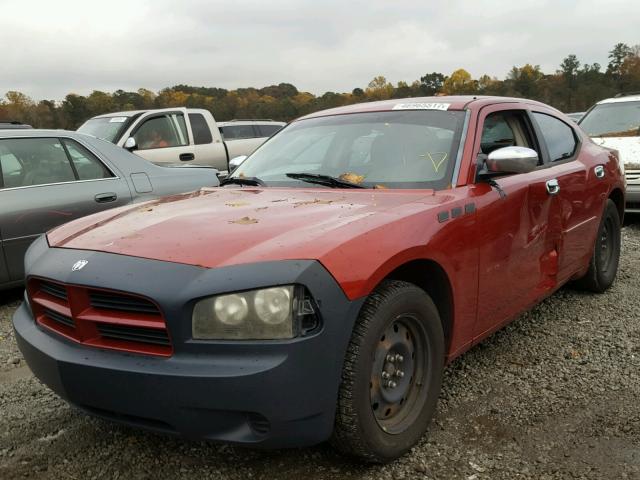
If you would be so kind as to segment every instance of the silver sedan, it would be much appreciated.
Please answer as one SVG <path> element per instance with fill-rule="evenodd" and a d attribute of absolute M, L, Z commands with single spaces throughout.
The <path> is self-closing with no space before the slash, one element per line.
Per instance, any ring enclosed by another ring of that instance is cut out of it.
<path fill-rule="evenodd" d="M 81 133 L 58 130 L 0 130 L 0 289 L 21 284 L 24 276 L 23 263 L 24 253 L 33 240 L 46 231 L 68 221 L 103 210 L 166 195 L 190 191 L 209 186 L 218 186 L 217 170 L 211 168 L 194 166 L 168 167 L 157 166 L 108 142 Z"/>

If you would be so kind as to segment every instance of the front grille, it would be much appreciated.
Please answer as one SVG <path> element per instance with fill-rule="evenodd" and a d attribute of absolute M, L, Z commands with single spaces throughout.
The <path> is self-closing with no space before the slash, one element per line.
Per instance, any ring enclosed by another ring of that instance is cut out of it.
<path fill-rule="evenodd" d="M 101 336 L 112 339 L 133 342 L 149 343 L 158 345 L 169 346 L 171 343 L 166 330 L 138 327 L 134 327 L 109 324 L 98 324 L 97 328 Z"/>
<path fill-rule="evenodd" d="M 151 302 L 145 299 L 141 298 L 121 295 L 119 294 L 94 291 L 90 291 L 89 295 L 91 306 L 98 309 L 115 310 L 121 311 L 155 315 L 159 314 L 158 308 Z"/>
<path fill-rule="evenodd" d="M 73 285 L 66 285 L 38 278 L 30 278 L 27 283 L 27 292 L 34 316 L 38 324 L 71 340 L 90 346 L 139 353 L 166 356 L 171 355 L 173 351 L 172 344 L 163 315 L 158 306 L 148 299 L 123 292 L 101 290 Z"/>
<path fill-rule="evenodd" d="M 640 170 L 626 170 L 625 173 L 625 177 L 627 181 L 633 183 L 640 182 Z"/>
<path fill-rule="evenodd" d="M 59 284 L 48 282 L 40 282 L 40 290 L 45 293 L 49 295 L 53 296 L 66 301 L 67 299 L 67 295 L 66 288 Z"/>
<path fill-rule="evenodd" d="M 50 319 L 60 324 L 70 328 L 75 328 L 75 323 L 73 319 L 48 308 L 44 308 L 44 314 Z"/>

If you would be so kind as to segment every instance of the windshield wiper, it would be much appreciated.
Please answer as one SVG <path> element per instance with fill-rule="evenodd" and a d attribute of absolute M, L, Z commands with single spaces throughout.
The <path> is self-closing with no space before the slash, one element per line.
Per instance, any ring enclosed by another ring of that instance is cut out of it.
<path fill-rule="evenodd" d="M 266 186 L 265 182 L 257 177 L 228 177 L 220 182 L 220 186 L 222 186 L 230 184 L 234 184 L 250 186 Z"/>
<path fill-rule="evenodd" d="M 322 185 L 334 188 L 367 188 L 367 187 L 343 180 L 339 178 L 328 175 L 305 173 L 285 173 L 287 177 L 309 183 Z"/>

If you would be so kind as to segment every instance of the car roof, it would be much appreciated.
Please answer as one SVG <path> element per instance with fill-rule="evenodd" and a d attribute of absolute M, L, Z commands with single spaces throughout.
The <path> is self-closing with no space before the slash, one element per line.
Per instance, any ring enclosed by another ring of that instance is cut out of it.
<path fill-rule="evenodd" d="M 44 137 L 65 137 L 88 138 L 96 138 L 92 136 L 74 131 L 55 129 L 10 129 L 6 130 L 0 129 L 0 138 L 33 137 L 31 138 Z"/>
<path fill-rule="evenodd" d="M 447 110 L 463 110 L 471 108 L 481 108 L 487 105 L 501 103 L 521 103 L 548 108 L 553 108 L 537 101 L 520 98 L 493 96 L 481 96 L 463 95 L 461 96 L 439 96 L 406 98 L 385 100 L 373 102 L 361 103 L 338 107 L 309 114 L 298 119 L 299 120 L 326 116 L 379 111 L 391 111 L 398 108 L 397 106 L 402 105 L 419 103 L 438 104 L 448 104 Z"/>
<path fill-rule="evenodd" d="M 632 95 L 627 95 L 616 97 L 609 98 L 601 100 L 596 104 L 618 103 L 631 102 L 636 101 L 640 101 L 640 94 L 634 94 Z"/>

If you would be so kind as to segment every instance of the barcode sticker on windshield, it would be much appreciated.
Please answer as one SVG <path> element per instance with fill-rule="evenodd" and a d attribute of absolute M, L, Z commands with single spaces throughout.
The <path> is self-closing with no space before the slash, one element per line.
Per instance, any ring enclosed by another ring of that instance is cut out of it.
<path fill-rule="evenodd" d="M 448 110 L 450 103 L 402 103 L 394 105 L 393 110 Z"/>
<path fill-rule="evenodd" d="M 127 117 L 113 117 L 108 121 L 111 123 L 122 123 L 126 121 L 127 119 Z"/>

